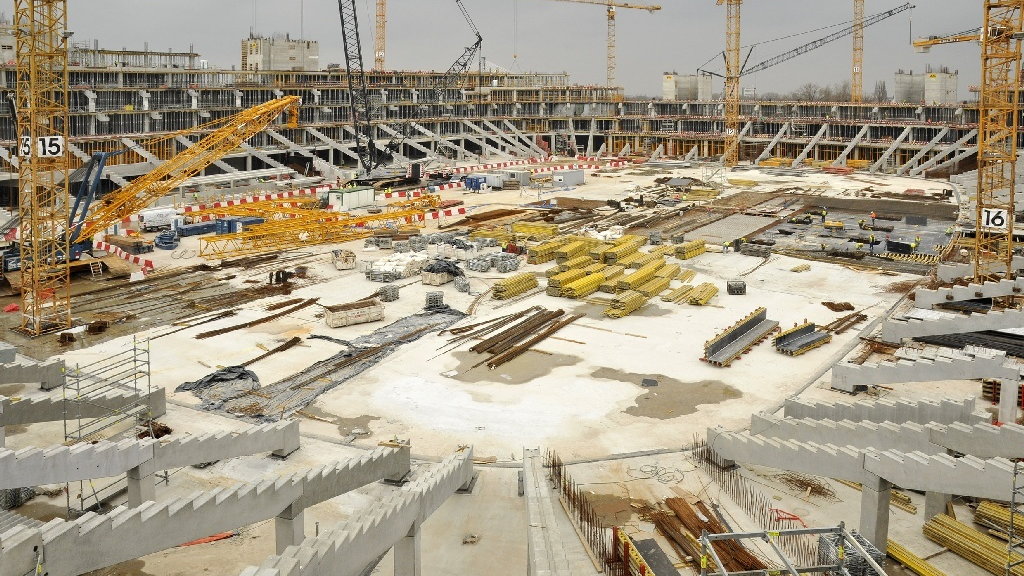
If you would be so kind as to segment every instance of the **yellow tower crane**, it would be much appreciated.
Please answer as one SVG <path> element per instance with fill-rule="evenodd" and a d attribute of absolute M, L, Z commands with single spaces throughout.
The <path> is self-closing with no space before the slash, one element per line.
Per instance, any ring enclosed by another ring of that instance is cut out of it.
<path fill-rule="evenodd" d="M 66 231 L 69 208 L 66 176 L 70 171 L 67 145 L 69 125 L 67 52 L 70 34 L 66 33 L 67 15 L 67 0 L 15 0 L 13 29 L 16 37 L 16 61 L 15 102 L 19 165 L 19 185 L 20 241 L 22 281 L 20 331 L 31 336 L 68 328 L 71 324 L 70 298 L 69 243 Z"/>
<path fill-rule="evenodd" d="M 728 167 L 736 166 L 739 159 L 740 131 L 740 86 L 741 64 L 740 60 L 741 38 L 741 10 L 742 0 L 717 0 L 718 5 L 725 4 L 727 13 L 726 24 L 726 47 L 725 54 L 726 66 L 724 98 L 725 102 L 724 116 L 725 120 L 725 151 L 722 157 L 723 164 Z"/>
<path fill-rule="evenodd" d="M 864 44 L 864 0 L 854 0 L 853 39 L 851 91 L 851 102 L 856 103 L 862 102 L 863 98 L 863 66 Z"/>
<path fill-rule="evenodd" d="M 374 44 L 374 71 L 383 71 L 385 67 L 386 37 L 387 11 L 387 0 L 376 0 L 376 18 Z"/>
<path fill-rule="evenodd" d="M 616 77 L 616 8 L 645 10 L 651 13 L 661 10 L 661 5 L 642 5 L 606 0 L 558 0 L 558 1 L 601 5 L 606 6 L 607 16 L 607 25 L 606 86 L 615 87 L 617 82 Z"/>

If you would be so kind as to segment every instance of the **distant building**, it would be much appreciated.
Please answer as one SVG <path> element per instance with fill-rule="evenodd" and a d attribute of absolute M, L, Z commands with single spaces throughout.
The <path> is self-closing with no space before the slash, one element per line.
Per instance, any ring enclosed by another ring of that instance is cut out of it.
<path fill-rule="evenodd" d="M 670 101 L 677 100 L 710 100 L 712 96 L 712 76 L 708 74 L 692 75 L 680 75 L 674 72 L 664 72 L 663 77 L 662 99 Z"/>
<path fill-rule="evenodd" d="M 958 71 L 951 71 L 944 66 L 934 70 L 930 67 L 923 73 L 916 74 L 912 71 L 906 72 L 899 70 L 895 76 L 894 102 L 902 102 L 923 103 L 929 105 L 949 105 L 958 103 Z"/>
<path fill-rule="evenodd" d="M 247 71 L 281 70 L 288 71 L 315 71 L 320 70 L 319 57 L 319 45 L 317 41 L 303 40 L 292 40 L 289 35 L 269 37 L 252 36 L 241 42 L 241 69 Z"/>

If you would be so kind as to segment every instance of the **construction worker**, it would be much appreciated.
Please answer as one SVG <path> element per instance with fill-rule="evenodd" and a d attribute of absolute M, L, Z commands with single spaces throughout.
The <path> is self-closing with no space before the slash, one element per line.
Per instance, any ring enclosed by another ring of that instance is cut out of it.
<path fill-rule="evenodd" d="M 874 210 L 870 213 L 871 225 L 874 226 L 875 224 L 876 214 Z"/>
<path fill-rule="evenodd" d="M 875 237 L 872 233 L 870 236 L 869 234 L 869 253 L 873 255 L 873 247 L 875 243 Z"/>
<path fill-rule="evenodd" d="M 826 220 L 827 212 L 828 211 L 823 208 L 821 211 L 821 220 L 822 224 L 824 224 Z"/>
<path fill-rule="evenodd" d="M 198 204 L 199 202 L 199 196 L 198 192 L 194 192 L 193 194 L 193 198 L 194 204 Z"/>
<path fill-rule="evenodd" d="M 954 227 L 950 226 L 945 230 L 945 234 L 950 237 L 953 233 L 953 228 Z"/>

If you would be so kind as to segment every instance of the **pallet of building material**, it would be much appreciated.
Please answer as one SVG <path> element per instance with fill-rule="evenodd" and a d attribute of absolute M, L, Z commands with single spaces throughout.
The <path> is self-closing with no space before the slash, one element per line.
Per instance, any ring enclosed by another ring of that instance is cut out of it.
<path fill-rule="evenodd" d="M 562 287 L 561 296 L 574 299 L 584 298 L 598 291 L 599 287 L 605 280 L 605 275 L 599 272 L 593 273 L 571 282 Z"/>
<path fill-rule="evenodd" d="M 117 247 L 130 254 L 135 255 L 146 253 L 154 251 L 154 242 L 141 238 L 136 238 L 117 235 L 105 235 L 104 241 Z"/>
<path fill-rule="evenodd" d="M 703 240 L 692 240 L 675 246 L 675 257 L 682 260 L 686 260 L 694 258 L 706 252 L 706 242 Z"/>
<path fill-rule="evenodd" d="M 559 289 L 564 286 L 588 275 L 581 269 L 573 269 L 555 275 L 549 278 L 547 285 L 550 288 Z"/>
<path fill-rule="evenodd" d="M 944 514 L 938 514 L 925 523 L 923 531 L 927 538 L 987 571 L 998 576 L 1006 574 L 1007 560 L 1018 564 L 1008 573 L 1014 576 L 1024 576 L 1024 556 L 1015 552 L 1007 553 L 1007 545 L 1005 541 L 996 539 L 981 532 Z"/>
<path fill-rule="evenodd" d="M 759 343 L 778 327 L 778 322 L 767 319 L 767 310 L 763 307 L 759 307 L 712 339 L 705 342 L 703 360 L 715 366 L 727 367 L 737 358 Z"/>
<path fill-rule="evenodd" d="M 703 283 L 694 287 L 692 291 L 687 297 L 687 302 L 691 305 L 696 305 L 700 306 L 707 305 L 718 293 L 718 288 L 712 284 L 708 283 Z"/>
<path fill-rule="evenodd" d="M 768 258 L 771 254 L 771 250 L 770 246 L 750 243 L 743 243 L 740 247 L 740 253 L 745 255 L 757 257 Z"/>
<path fill-rule="evenodd" d="M 655 274 L 656 277 L 667 278 L 671 280 L 676 278 L 682 272 L 682 267 L 677 264 L 669 264 L 667 263 L 657 270 Z"/>
<path fill-rule="evenodd" d="M 423 285 L 430 286 L 440 286 L 450 282 L 455 278 L 452 274 L 445 272 L 429 272 L 425 271 L 421 273 L 421 281 Z"/>
<path fill-rule="evenodd" d="M 638 256 L 627 264 L 621 261 L 620 263 L 631 269 L 638 269 L 647 264 L 657 261 L 664 262 L 664 259 L 658 255 L 639 252 L 634 255 Z"/>
<path fill-rule="evenodd" d="M 648 299 L 645 295 L 639 292 L 631 290 L 628 290 L 615 296 L 611 303 L 609 308 L 604 311 L 605 316 L 612 318 L 621 318 L 630 314 L 639 309 L 647 303 Z"/>
<path fill-rule="evenodd" d="M 556 224 L 541 222 L 525 222 L 521 221 L 512 223 L 511 230 L 513 234 L 523 235 L 534 238 L 541 239 L 545 239 L 553 237 L 558 234 L 558 225 Z"/>
<path fill-rule="evenodd" d="M 775 336 L 773 342 L 777 351 L 790 356 L 798 356 L 832 341 L 832 335 L 823 331 L 819 331 L 814 323 L 809 322 L 798 325 Z"/>
<path fill-rule="evenodd" d="M 530 264 L 539 264 L 549 262 L 555 260 L 555 251 L 568 241 L 564 238 L 557 237 L 534 246 L 527 249 L 527 262 Z"/>
<path fill-rule="evenodd" d="M 669 287 L 671 283 L 671 279 L 666 277 L 655 277 L 638 287 L 637 290 L 649 298 L 657 296 L 666 291 Z"/>
<path fill-rule="evenodd" d="M 642 284 L 652 279 L 657 271 L 663 266 L 665 260 L 658 260 L 650 263 L 631 273 L 626 275 L 618 281 L 617 286 L 618 291 L 634 290 Z"/>
<path fill-rule="evenodd" d="M 694 286 L 689 284 L 684 284 L 681 286 L 672 290 L 661 296 L 662 301 L 678 303 L 687 299 L 694 288 Z"/>
<path fill-rule="evenodd" d="M 497 281 L 492 288 L 492 299 L 503 300 L 511 298 L 527 292 L 539 286 L 537 278 L 531 273 L 522 273 Z"/>
<path fill-rule="evenodd" d="M 587 245 L 582 241 L 577 240 L 568 243 L 556 249 L 555 254 L 556 261 L 560 263 L 573 259 L 579 256 L 584 256 L 588 255 Z"/>

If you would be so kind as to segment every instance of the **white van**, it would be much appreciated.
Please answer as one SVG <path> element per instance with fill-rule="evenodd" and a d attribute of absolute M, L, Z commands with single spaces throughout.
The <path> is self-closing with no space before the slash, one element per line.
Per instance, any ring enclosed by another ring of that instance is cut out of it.
<path fill-rule="evenodd" d="M 139 224 L 142 231 L 150 231 L 165 228 L 170 228 L 178 214 L 176 208 L 155 208 L 139 212 Z"/>

